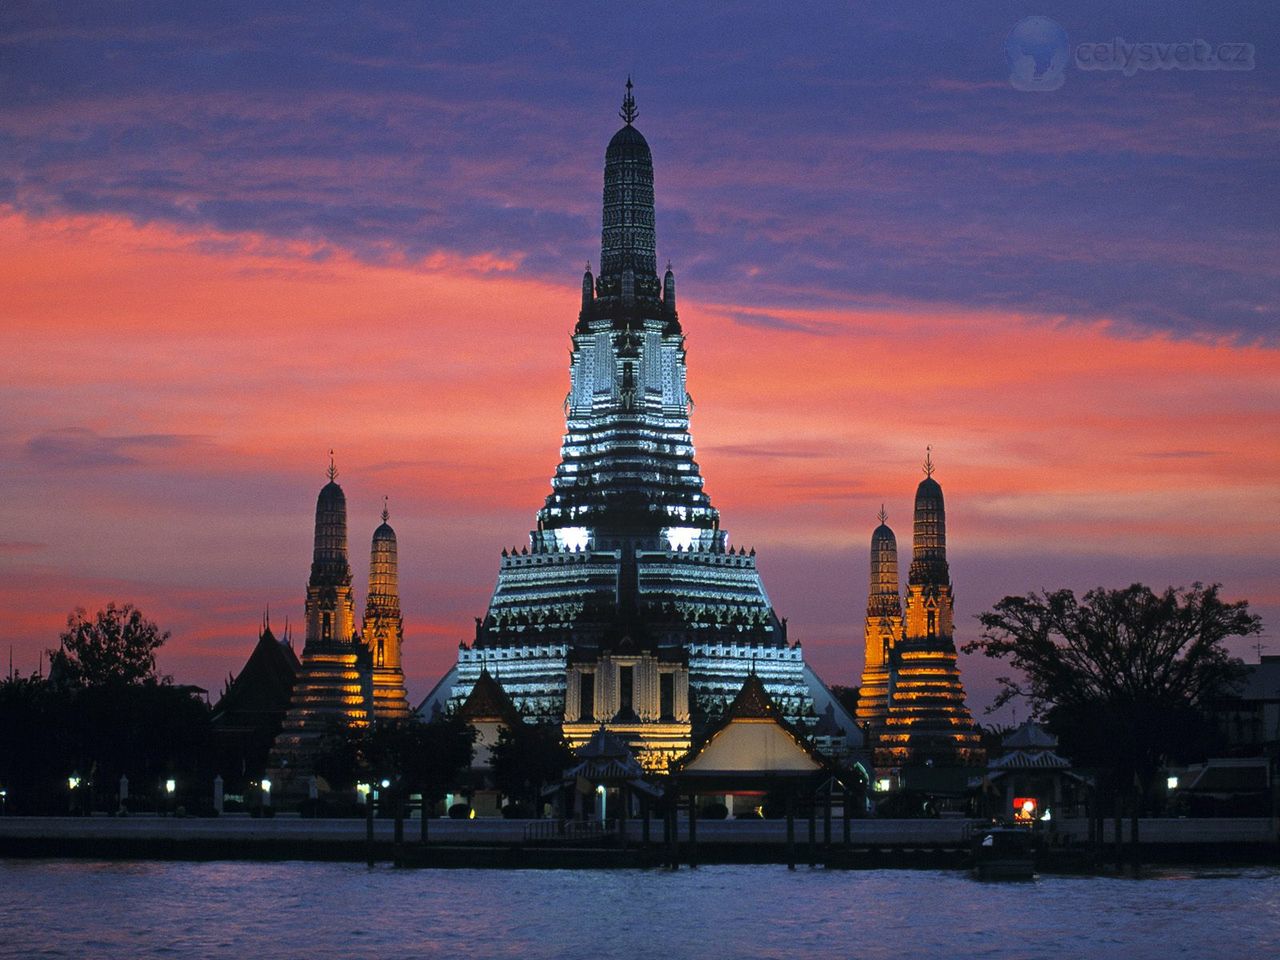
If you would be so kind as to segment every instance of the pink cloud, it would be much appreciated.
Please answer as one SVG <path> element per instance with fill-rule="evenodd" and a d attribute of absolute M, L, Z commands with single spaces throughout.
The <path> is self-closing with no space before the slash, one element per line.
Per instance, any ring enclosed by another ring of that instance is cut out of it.
<path fill-rule="evenodd" d="M 369 536 L 386 494 L 401 538 L 409 666 L 416 694 L 424 694 L 486 606 L 501 549 L 523 541 L 557 460 L 569 332 L 577 312 L 575 277 L 531 281 L 504 255 L 453 252 L 371 264 L 339 249 L 257 236 L 135 224 L 116 216 L 34 219 L 9 211 L 0 216 L 0 283 L 8 293 L 0 342 L 0 436 L 5 621 L 0 634 L 22 664 L 53 643 L 70 608 L 131 600 L 175 633 L 162 663 L 181 678 L 213 688 L 246 657 L 263 607 L 299 622 L 315 493 L 331 446 L 351 505 L 351 556 L 361 597 Z M 736 543 L 757 545 L 773 599 L 832 683 L 857 677 L 867 536 L 883 501 L 904 545 L 923 446 L 932 442 L 950 507 L 953 575 L 962 597 L 996 598 L 1074 578 L 1081 557 L 1099 558 L 1098 579 L 1121 578 L 1140 554 L 1142 576 L 1185 576 L 1189 551 L 1204 550 L 1203 579 L 1238 578 L 1227 589 L 1255 589 L 1268 612 L 1280 603 L 1257 582 L 1239 579 L 1241 560 L 1274 566 L 1275 484 L 1280 455 L 1279 353 L 1257 347 L 1120 335 L 1106 317 L 1069 325 L 1017 312 L 885 304 L 873 309 L 770 310 L 735 302 L 702 302 L 687 284 L 680 305 L 688 338 L 694 433 L 708 489 Z M 999 557 L 1039 555 L 1034 581 L 1002 567 L 998 583 L 977 572 Z"/>

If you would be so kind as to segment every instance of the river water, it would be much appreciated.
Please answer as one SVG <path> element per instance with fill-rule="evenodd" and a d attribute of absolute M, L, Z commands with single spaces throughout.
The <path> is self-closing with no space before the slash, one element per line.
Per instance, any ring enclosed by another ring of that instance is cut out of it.
<path fill-rule="evenodd" d="M 322 863 L 0 861 L 0 956 L 100 958 L 233 957 L 242 960 L 289 958 L 591 958 L 678 960 L 682 958 L 1155 958 L 1274 958 L 1280 956 L 1280 870 L 1163 871 L 1141 880 L 1087 877 L 1046 877 L 1023 884 L 982 884 L 959 872 L 788 870 L 770 866 L 713 866 L 678 871 L 590 871 L 402 870 Z"/>

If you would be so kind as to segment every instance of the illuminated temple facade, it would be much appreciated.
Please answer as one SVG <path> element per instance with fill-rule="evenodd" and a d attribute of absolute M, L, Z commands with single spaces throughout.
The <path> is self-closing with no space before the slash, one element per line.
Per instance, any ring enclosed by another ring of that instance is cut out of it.
<path fill-rule="evenodd" d="M 870 584 L 864 636 L 865 658 L 857 714 L 874 741 L 874 763 L 879 770 L 926 763 L 961 767 L 984 762 L 979 734 L 966 704 L 955 649 L 952 588 L 946 555 L 945 510 L 941 485 L 934 479 L 932 458 L 925 458 L 925 479 L 919 484 L 915 496 L 912 561 L 909 569 L 905 608 L 899 594 L 896 539 L 881 510 L 880 524 L 872 534 Z"/>
<path fill-rule="evenodd" d="M 630 744 L 647 770 L 661 770 L 689 749 L 693 732 L 725 711 L 753 669 L 792 723 L 813 728 L 819 716 L 834 717 L 843 748 L 861 748 L 861 730 L 806 664 L 799 644 L 788 644 L 785 620 L 778 617 L 763 586 L 754 551 L 734 548 L 704 487 L 690 433 L 685 334 L 678 312 L 674 272 L 657 273 L 653 165 L 650 147 L 634 124 L 637 113 L 629 80 L 619 128 L 605 151 L 600 273 L 583 273 L 580 310 L 573 332 L 561 460 L 526 546 L 503 551 L 491 600 L 471 642 L 461 646 L 455 666 L 423 703 L 423 714 L 458 707 L 486 668 L 529 719 L 559 722 L 572 746 L 583 745 L 602 724 Z"/>
<path fill-rule="evenodd" d="M 402 634 L 396 566 L 396 539 L 384 508 L 383 523 L 373 534 L 369 591 L 362 636 L 356 629 L 354 593 L 348 555 L 346 499 L 331 462 L 328 481 L 317 497 L 313 558 L 305 601 L 305 641 L 287 713 L 268 760 L 268 774 L 285 785 L 294 777 L 310 775 L 321 739 L 336 725 L 359 728 L 379 720 L 403 719 L 409 712 L 400 657 Z"/>

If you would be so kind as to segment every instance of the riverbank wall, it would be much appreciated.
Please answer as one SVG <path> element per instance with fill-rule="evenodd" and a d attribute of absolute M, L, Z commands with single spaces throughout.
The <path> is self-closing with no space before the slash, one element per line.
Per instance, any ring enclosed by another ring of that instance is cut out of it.
<path fill-rule="evenodd" d="M 834 822 L 828 835 L 824 822 L 798 822 L 789 844 L 784 821 L 698 821 L 692 842 L 687 820 L 680 820 L 674 840 L 664 835 L 661 821 L 651 822 L 647 841 L 642 823 L 629 821 L 625 831 L 571 831 L 558 836 L 547 821 L 489 820 L 429 820 L 427 841 L 423 843 L 420 820 L 405 820 L 398 831 L 392 820 L 305 819 L 294 816 L 201 818 L 99 817 L 0 818 L 0 857 L 21 858 L 176 860 L 285 860 L 385 862 L 424 867 L 568 868 L 642 867 L 700 863 L 811 864 L 843 869 L 920 868 L 964 869 L 971 865 L 973 845 L 984 823 L 964 820 L 853 820 L 846 843 L 841 821 Z M 1268 818 L 1224 820 L 1145 820 L 1140 823 L 1140 859 L 1147 863 L 1223 864 L 1280 864 L 1275 822 Z M 1111 823 L 1106 823 L 1101 843 L 1089 837 L 1087 821 L 1062 821 L 1037 833 L 1037 864 L 1043 870 L 1068 872 L 1100 870 L 1117 858 Z M 1127 822 L 1121 838 L 1129 839 Z"/>

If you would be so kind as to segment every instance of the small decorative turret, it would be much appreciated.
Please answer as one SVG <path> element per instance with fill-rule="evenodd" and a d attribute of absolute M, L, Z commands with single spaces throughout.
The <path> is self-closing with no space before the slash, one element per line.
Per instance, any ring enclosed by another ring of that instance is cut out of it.
<path fill-rule="evenodd" d="M 313 559 L 307 594 L 307 642 L 350 642 L 354 632 L 354 613 L 351 586 L 352 577 L 347 555 L 347 523 L 345 493 L 336 482 L 337 470 L 330 450 L 330 463 L 327 473 L 329 482 L 321 489 L 316 504 Z"/>
<path fill-rule="evenodd" d="M 878 517 L 880 524 L 873 532 L 871 543 L 870 580 L 867 616 L 901 616 L 901 601 L 899 591 L 896 538 L 893 531 L 887 524 L 887 515 L 882 507 Z"/>
<path fill-rule="evenodd" d="M 389 523 L 389 512 L 384 498 L 383 522 L 375 531 L 372 538 L 368 595 L 363 626 L 363 639 L 369 650 L 373 667 L 373 712 L 376 719 L 404 718 L 409 714 L 401 658 L 403 625 L 398 594 L 398 565 L 396 533 Z"/>
<path fill-rule="evenodd" d="M 663 304 L 665 316 L 671 317 L 676 314 L 676 290 L 675 279 L 671 263 L 668 261 L 663 283 Z"/>
<path fill-rule="evenodd" d="M 582 287 L 581 320 L 588 319 L 593 301 L 594 297 L 594 279 L 592 274 L 590 261 L 587 261 L 586 268 L 583 276 Z"/>
<path fill-rule="evenodd" d="M 891 691 L 891 668 L 895 646 L 902 630 L 902 610 L 898 579 L 896 537 L 887 523 L 887 515 L 882 505 L 878 518 L 881 524 L 873 531 L 871 540 L 870 577 L 864 634 L 864 665 L 859 692 L 857 714 L 859 721 L 866 723 L 873 734 L 877 734 L 885 722 Z"/>
<path fill-rule="evenodd" d="M 919 485 L 915 496 L 913 555 L 909 576 L 909 584 L 947 585 L 951 581 L 946 556 L 945 511 L 942 488 L 933 477 L 935 467 L 931 458 L 931 447 L 927 447 L 926 458 L 922 468 L 926 475 Z"/>

